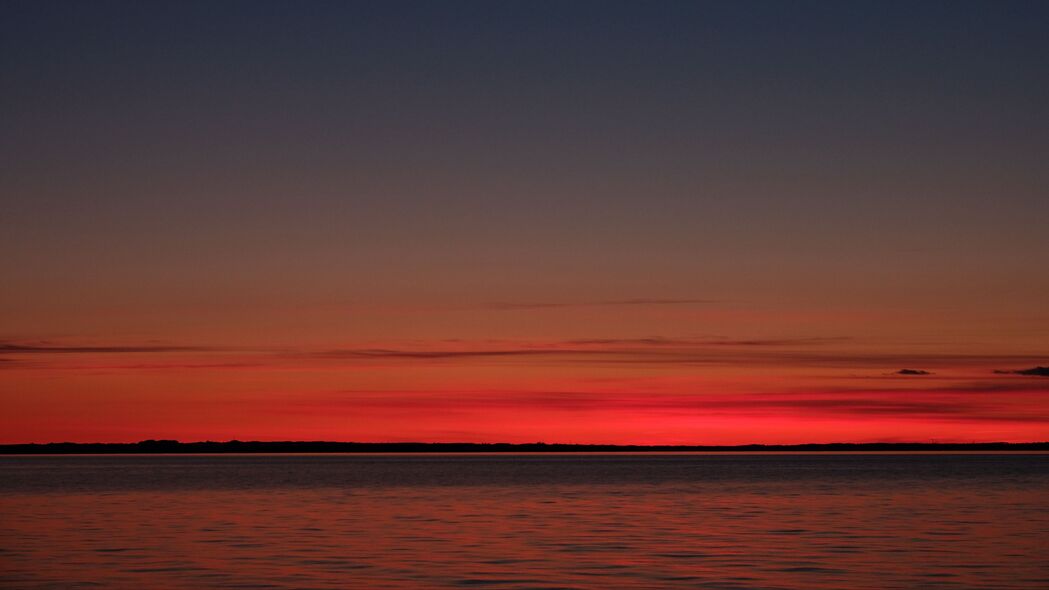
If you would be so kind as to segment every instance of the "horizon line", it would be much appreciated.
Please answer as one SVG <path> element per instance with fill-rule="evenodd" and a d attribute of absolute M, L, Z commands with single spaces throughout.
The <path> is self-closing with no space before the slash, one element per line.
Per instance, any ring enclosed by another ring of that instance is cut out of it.
<path fill-rule="evenodd" d="M 92 442 L 0 443 L 0 454 L 22 451 L 44 450 L 50 448 L 110 450 L 133 449 L 138 451 L 162 453 L 183 447 L 204 448 L 214 452 L 230 448 L 272 450 L 283 448 L 291 452 L 330 448 L 380 449 L 406 450 L 413 448 L 467 449 L 476 448 L 508 450 L 523 449 L 554 451 L 563 450 L 698 450 L 721 451 L 764 449 L 770 450 L 871 449 L 938 449 L 951 448 L 968 449 L 1012 447 L 1044 447 L 1049 451 L 1049 441 L 1032 441 L 1012 442 L 1000 441 L 942 442 L 938 441 L 852 442 L 768 443 L 751 443 L 727 445 L 709 444 L 638 444 L 535 442 L 518 443 L 502 442 L 429 442 L 412 441 L 378 442 L 303 440 L 267 441 L 230 439 L 226 441 L 181 441 L 173 439 L 146 439 L 135 442 Z"/>

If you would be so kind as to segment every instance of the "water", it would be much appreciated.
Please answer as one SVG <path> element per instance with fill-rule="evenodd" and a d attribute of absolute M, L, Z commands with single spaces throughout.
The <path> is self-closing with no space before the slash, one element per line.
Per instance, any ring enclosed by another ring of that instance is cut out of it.
<path fill-rule="evenodd" d="M 0 588 L 143 588 L 158 589 L 243 588 L 715 588 L 720 589 L 909 588 L 1049 588 L 1049 454 L 901 455 L 390 455 L 94 456 L 0 457 Z"/>

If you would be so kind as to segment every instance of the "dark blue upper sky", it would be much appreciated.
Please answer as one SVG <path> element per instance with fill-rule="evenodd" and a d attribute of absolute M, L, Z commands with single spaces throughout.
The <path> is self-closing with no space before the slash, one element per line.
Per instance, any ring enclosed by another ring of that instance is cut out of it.
<path fill-rule="evenodd" d="M 522 271 L 535 291 L 628 292 L 632 295 L 746 297 L 768 288 L 787 298 L 812 289 L 876 290 L 898 284 L 900 297 L 936 299 L 965 288 L 971 276 L 985 277 L 991 294 L 1022 307 L 1045 294 L 1046 281 L 1029 273 L 1045 263 L 1049 132 L 1049 2 L 84 2 L 7 2 L 0 6 L 0 68 L 4 130 L 0 139 L 4 217 L 0 247 L 23 255 L 2 269 L 23 289 L 8 304 L 33 300 L 40 290 L 91 292 L 107 284 L 149 283 L 161 291 L 220 289 L 231 276 L 283 276 L 310 290 L 379 298 L 407 287 L 452 297 L 484 287 L 483 299 L 509 300 L 522 285 L 505 274 Z M 353 279 L 335 279 L 329 268 L 347 268 Z"/>

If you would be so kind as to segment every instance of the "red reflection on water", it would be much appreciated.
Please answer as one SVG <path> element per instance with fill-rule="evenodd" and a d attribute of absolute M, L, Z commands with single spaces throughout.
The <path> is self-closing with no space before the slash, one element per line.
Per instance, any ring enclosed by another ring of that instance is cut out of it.
<path fill-rule="evenodd" d="M 3 519 L 3 579 L 5 587 L 71 586 L 90 582 L 118 588 L 215 588 L 238 585 L 270 585 L 280 588 L 399 588 L 486 585 L 501 587 L 694 587 L 705 583 L 784 588 L 857 588 L 920 587 L 945 582 L 966 587 L 1033 588 L 1049 577 L 1049 566 L 1041 541 L 1049 530 L 1044 490 L 960 486 L 953 489 L 838 489 L 831 486 L 784 483 L 760 487 L 693 485 L 407 487 L 358 489 L 298 489 L 14 495 L 0 497 Z"/>

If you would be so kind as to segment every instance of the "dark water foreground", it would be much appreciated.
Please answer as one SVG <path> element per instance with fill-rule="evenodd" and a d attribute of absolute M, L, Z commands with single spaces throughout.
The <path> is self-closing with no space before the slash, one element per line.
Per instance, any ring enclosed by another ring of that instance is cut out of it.
<path fill-rule="evenodd" d="M 503 455 L 314 455 L 0 456 L 0 587 L 5 588 L 567 588 L 1049 588 L 1049 454 L 742 455 Z"/>

